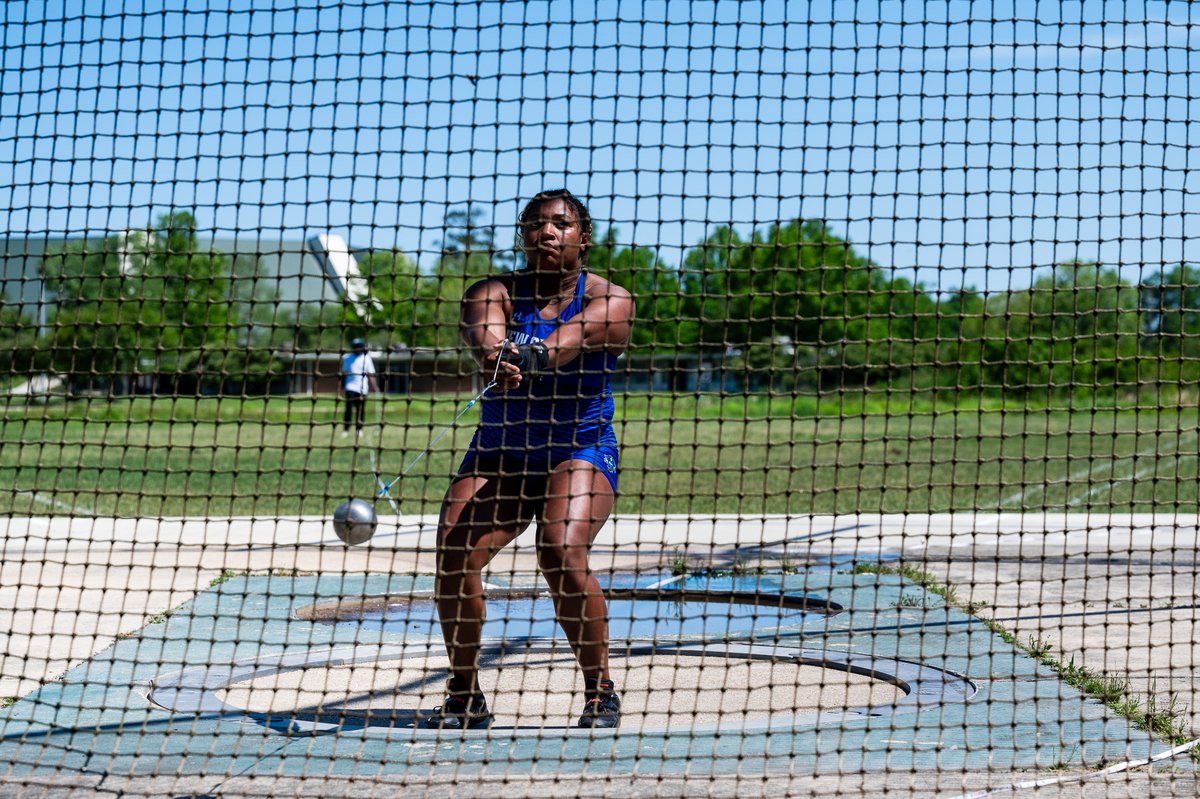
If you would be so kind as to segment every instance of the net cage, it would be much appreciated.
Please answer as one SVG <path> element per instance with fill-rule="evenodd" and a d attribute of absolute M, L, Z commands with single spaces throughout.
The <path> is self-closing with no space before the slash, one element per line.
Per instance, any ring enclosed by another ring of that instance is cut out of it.
<path fill-rule="evenodd" d="M 1194 126 L 1200 87 L 1195 4 L 1176 2 L 508 2 L 12 1 L 0 8 L 0 290 L 0 794 L 157 796 L 402 795 L 572 796 L 941 795 L 1197 796 L 1197 541 L 1200 528 L 1200 280 Z"/>

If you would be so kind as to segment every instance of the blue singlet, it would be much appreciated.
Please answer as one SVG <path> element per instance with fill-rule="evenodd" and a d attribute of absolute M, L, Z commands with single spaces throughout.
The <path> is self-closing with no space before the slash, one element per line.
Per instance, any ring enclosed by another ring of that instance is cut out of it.
<path fill-rule="evenodd" d="M 608 378 L 616 363 L 616 356 L 606 352 L 594 351 L 585 353 L 535 381 L 524 381 L 518 390 L 485 393 L 481 403 L 481 422 L 459 471 L 460 475 L 475 469 L 475 461 L 527 476 L 546 477 L 559 463 L 576 458 L 594 464 L 609 480 L 616 491 L 618 471 L 617 440 L 612 425 L 614 402 Z M 580 274 L 574 298 L 556 319 L 542 319 L 535 304 L 532 280 L 527 272 L 516 272 L 513 281 L 513 312 L 507 333 L 511 341 L 518 344 L 544 340 L 560 325 L 583 310 L 586 271 Z"/>

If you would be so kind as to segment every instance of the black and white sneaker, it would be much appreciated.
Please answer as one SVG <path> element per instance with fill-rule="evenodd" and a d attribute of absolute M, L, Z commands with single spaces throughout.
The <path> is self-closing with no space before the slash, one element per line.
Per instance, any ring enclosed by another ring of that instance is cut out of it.
<path fill-rule="evenodd" d="M 621 703 L 612 680 L 587 680 L 587 685 L 585 706 L 578 724 L 579 728 L 608 729 L 618 728 L 621 718 Z"/>
<path fill-rule="evenodd" d="M 420 727 L 425 729 L 444 730 L 462 730 L 489 727 L 493 718 L 488 709 L 485 697 L 480 693 L 464 695 L 451 693 L 442 705 L 432 710 L 420 720 Z"/>

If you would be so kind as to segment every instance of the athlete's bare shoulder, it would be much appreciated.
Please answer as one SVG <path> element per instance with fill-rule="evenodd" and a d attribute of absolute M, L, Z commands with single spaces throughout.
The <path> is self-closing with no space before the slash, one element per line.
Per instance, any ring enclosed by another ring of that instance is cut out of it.
<path fill-rule="evenodd" d="M 466 325 L 486 323 L 492 324 L 501 323 L 510 318 L 513 312 L 513 304 L 512 279 L 510 274 L 503 274 L 482 279 L 473 284 L 464 292 L 461 309 L 462 319 Z"/>
<path fill-rule="evenodd" d="M 587 300 L 617 300 L 626 301 L 633 297 L 628 290 L 598 275 L 588 272 L 584 289 L 584 295 Z"/>
<path fill-rule="evenodd" d="M 492 301 L 501 300 L 509 300 L 513 295 L 513 273 L 509 272 L 484 278 L 471 285 L 464 293 L 464 300 L 488 300 Z"/>

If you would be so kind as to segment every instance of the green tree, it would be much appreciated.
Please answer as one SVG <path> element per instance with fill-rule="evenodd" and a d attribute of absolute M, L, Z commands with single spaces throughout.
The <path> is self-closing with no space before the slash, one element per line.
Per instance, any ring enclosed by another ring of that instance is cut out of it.
<path fill-rule="evenodd" d="M 1142 309 L 1142 329 L 1146 342 L 1156 350 L 1165 353 L 1179 353 L 1184 350 L 1184 344 L 1195 339 L 1200 332 L 1200 268 L 1187 264 L 1180 264 L 1168 269 L 1160 270 L 1139 286 L 1139 305 Z"/>
<path fill-rule="evenodd" d="M 197 242 L 194 218 L 188 212 L 173 212 L 160 217 L 153 229 L 91 241 L 72 242 L 45 257 L 42 268 L 48 290 L 53 294 L 55 308 L 51 321 L 54 368 L 85 382 L 94 377 L 116 384 L 114 390 L 128 390 L 129 377 L 141 373 L 164 375 L 175 382 L 184 379 L 194 383 L 199 372 L 221 373 L 236 319 L 232 318 L 228 258 L 218 253 L 201 251 Z"/>
<path fill-rule="evenodd" d="M 1140 346 L 1143 380 L 1176 385 L 1200 382 L 1200 268 L 1187 264 L 1178 264 L 1153 275 L 1139 286 L 1139 304 L 1142 310 Z"/>
<path fill-rule="evenodd" d="M 233 331 L 239 320 L 231 316 L 230 260 L 221 253 L 201 251 L 198 245 L 194 218 L 188 212 L 175 212 L 160 217 L 150 237 L 142 263 L 132 269 L 138 279 L 142 326 L 139 335 L 139 348 L 143 355 L 153 353 L 157 372 L 177 376 L 193 375 L 200 371 L 218 374 L 227 369 L 226 354 L 232 347 L 249 345 L 249 324 L 245 326 L 244 340 L 239 341 Z"/>
<path fill-rule="evenodd" d="M 469 285 L 512 264 L 511 252 L 496 248 L 494 227 L 483 222 L 481 209 L 469 205 L 464 209 L 452 209 L 447 213 L 440 255 L 430 275 L 421 275 L 414 286 L 412 315 L 413 319 L 416 345 L 451 349 L 459 347 L 460 304 L 463 294 Z"/>
<path fill-rule="evenodd" d="M 376 304 L 371 306 L 369 318 L 370 328 L 387 330 L 384 337 L 391 343 L 413 346 L 432 346 L 436 340 L 436 288 L 439 282 L 435 277 L 422 274 L 416 262 L 400 251 L 375 251 L 359 259 L 360 272 L 366 277 L 370 297 Z M 369 331 L 363 329 L 362 334 L 367 335 Z M 433 288 L 433 297 L 428 296 Z"/>
<path fill-rule="evenodd" d="M 873 277 L 873 285 L 867 298 L 867 346 L 864 359 L 868 383 L 891 383 L 903 381 L 910 387 L 926 388 L 935 384 L 935 368 L 938 358 L 936 343 L 938 338 L 938 303 L 922 286 L 892 272 L 890 278 L 888 270 L 879 269 Z"/>
<path fill-rule="evenodd" d="M 301 308 L 294 337 L 294 345 L 297 351 L 341 351 L 346 347 L 348 339 L 365 333 L 365 325 L 352 306 L 345 302 L 322 302 L 305 303 Z"/>
<path fill-rule="evenodd" d="M 1121 281 L 1119 273 L 1093 263 L 1073 262 L 1057 266 L 1049 273 L 1037 278 L 1030 288 L 988 298 L 984 350 L 990 376 L 988 382 L 1006 388 L 1028 391 L 1079 391 L 1111 390 L 1119 385 L 1134 386 L 1138 381 L 1138 289 Z"/>
<path fill-rule="evenodd" d="M 39 328 L 37 319 L 30 315 L 21 313 L 21 308 L 8 305 L 0 297 L 0 369 L 16 380 L 22 380 L 34 374 L 45 372 L 50 366 L 50 353 L 44 342 L 39 341 Z"/>
<path fill-rule="evenodd" d="M 77 381 L 110 380 L 116 376 L 123 378 L 135 370 L 138 360 L 139 333 L 143 306 L 139 299 L 140 287 L 136 272 L 131 268 L 125 243 L 119 236 L 110 236 L 101 240 L 69 242 L 60 249 L 47 254 L 42 263 L 42 275 L 54 301 L 50 333 L 53 368 Z"/>
<path fill-rule="evenodd" d="M 689 250 L 685 256 L 681 272 L 682 284 L 681 310 L 683 315 L 681 344 L 693 345 L 702 350 L 724 350 L 748 342 L 748 332 L 741 320 L 735 318 L 735 298 L 746 291 L 744 269 L 742 265 L 745 246 L 735 230 L 727 226 L 722 226 L 713 231 L 704 241 Z"/>
<path fill-rule="evenodd" d="M 434 270 L 439 277 L 448 278 L 477 279 L 501 270 L 511 268 L 513 263 L 512 248 L 498 247 L 496 243 L 496 228 L 483 220 L 483 211 L 476 206 L 468 205 L 464 208 L 451 209 L 447 212 L 444 223 L 444 236 L 440 244 L 441 254 Z"/>
<path fill-rule="evenodd" d="M 682 330 L 680 282 L 678 272 L 662 262 L 654 248 L 635 245 L 619 246 L 617 229 L 609 228 L 603 236 L 598 236 L 588 254 L 588 269 L 632 293 L 635 304 L 635 321 L 631 335 L 631 346 L 635 348 L 648 347 L 657 350 L 672 350 L 682 346 L 685 336 L 695 334 Z"/>
<path fill-rule="evenodd" d="M 983 331 L 986 299 L 974 289 L 965 288 L 945 295 L 936 303 L 933 338 L 931 342 L 926 335 L 922 343 L 932 355 L 934 370 L 925 373 L 926 377 L 932 379 L 937 387 L 952 389 L 978 389 L 984 387 L 985 376 Z M 917 384 L 923 386 L 928 384 L 918 375 Z"/>
<path fill-rule="evenodd" d="M 755 231 L 747 242 L 730 227 L 718 227 L 704 242 L 687 252 L 682 270 L 681 333 L 697 330 L 696 344 L 700 349 L 719 350 L 742 358 L 750 371 L 819 369 L 822 382 L 859 382 L 868 376 L 871 302 L 872 295 L 888 291 L 884 273 L 818 220 L 798 220 Z M 794 383 L 811 382 L 816 378 L 798 374 Z"/>

